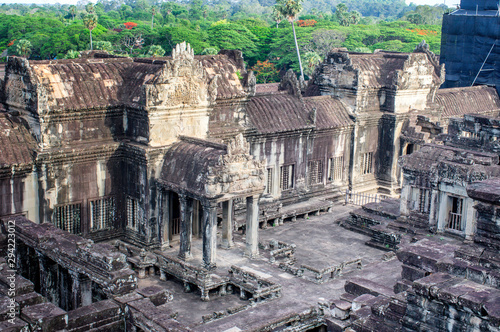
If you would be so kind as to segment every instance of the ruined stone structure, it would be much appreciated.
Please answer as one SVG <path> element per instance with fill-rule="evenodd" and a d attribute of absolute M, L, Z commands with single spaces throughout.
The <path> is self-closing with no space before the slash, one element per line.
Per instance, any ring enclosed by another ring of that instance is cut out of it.
<path fill-rule="evenodd" d="M 367 271 L 384 271 L 360 250 L 344 255 L 329 252 L 337 240 L 323 250 L 337 257 L 331 261 L 301 256 L 299 247 L 290 242 L 258 240 L 263 229 L 290 221 L 294 225 L 333 210 L 333 203 L 352 193 L 379 193 L 402 197 L 354 212 L 344 226 L 369 236 L 371 250 L 407 250 L 406 233 L 441 232 L 494 249 L 498 237 L 487 232 L 494 226 L 495 202 L 476 197 L 483 187 L 469 194 L 471 182 L 499 177 L 498 115 L 500 99 L 494 87 L 439 89 L 444 79 L 444 69 L 423 42 L 413 53 L 378 52 L 364 55 L 336 49 L 317 67 L 311 81 L 305 86 L 289 71 L 278 85 L 256 86 L 254 74 L 246 71 L 241 51 L 222 51 L 217 55 L 195 56 L 188 43 L 177 44 L 171 57 L 132 60 L 93 51 L 76 60 L 33 61 L 10 57 L 0 87 L 1 106 L 0 119 L 0 215 L 6 240 L 11 228 L 17 235 L 16 327 L 50 331 L 111 330 L 230 330 L 232 317 L 259 330 L 286 329 L 292 330 L 333 329 L 364 326 L 360 319 L 390 326 L 411 326 L 411 319 L 404 315 L 411 296 L 395 295 L 403 291 L 426 298 L 410 283 L 435 272 L 452 274 L 454 264 L 428 269 L 398 254 L 401 264 L 386 257 L 391 268 L 403 266 L 403 273 L 394 288 L 345 277 L 365 268 L 367 259 L 373 265 Z M 183 299 L 182 304 L 202 300 L 218 309 L 194 322 L 191 315 L 172 307 L 178 293 L 161 285 L 175 279 L 185 292 L 199 294 L 195 299 Z M 373 297 L 397 305 L 395 316 L 380 323 Z M 344 297 L 319 300 L 310 294 L 328 293 L 328 283 L 346 282 Z M 9 264 L 0 260 L 0 303 L 7 303 Z M 245 317 L 243 311 L 258 306 L 267 315 L 264 319 Z M 496 274 L 488 272 L 488 287 L 498 289 Z M 295 293 L 311 288 L 294 308 Z M 212 299 L 221 296 L 228 297 L 226 308 Z M 270 277 L 271 268 L 279 271 L 279 281 Z M 8 309 L 0 312 L 0 320 L 8 319 Z M 322 235 L 335 234 L 327 227 Z M 154 284 L 143 287 L 145 278 Z M 365 307 L 370 302 L 374 316 Z M 356 299 L 369 293 L 373 298 Z M 428 311 L 420 298 L 420 308 Z"/>

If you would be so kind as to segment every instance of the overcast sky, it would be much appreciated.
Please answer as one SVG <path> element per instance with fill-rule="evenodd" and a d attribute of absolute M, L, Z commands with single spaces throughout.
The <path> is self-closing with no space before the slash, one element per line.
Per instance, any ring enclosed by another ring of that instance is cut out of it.
<path fill-rule="evenodd" d="M 77 0 L 0 0 L 0 4 L 3 3 L 28 3 L 45 4 L 49 3 L 54 4 L 54 3 L 69 4 L 76 4 Z M 459 3 L 461 0 L 405 0 L 408 5 L 411 1 L 412 2 L 418 5 L 432 5 L 445 3 L 449 6 L 453 6 Z M 90 1 L 95 3 L 97 1 Z"/>

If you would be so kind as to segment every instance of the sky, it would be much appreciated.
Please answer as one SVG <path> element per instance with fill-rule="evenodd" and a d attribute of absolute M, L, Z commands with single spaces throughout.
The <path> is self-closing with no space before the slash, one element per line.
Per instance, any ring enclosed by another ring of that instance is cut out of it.
<path fill-rule="evenodd" d="M 52 4 L 56 3 L 67 4 L 76 4 L 77 0 L 0 0 L 0 4 L 3 3 L 27 3 L 46 4 L 50 3 Z M 453 6 L 459 3 L 461 0 L 405 0 L 408 5 L 411 1 L 417 5 L 432 5 L 445 3 L 449 6 Z M 90 2 L 96 2 L 95 0 Z"/>

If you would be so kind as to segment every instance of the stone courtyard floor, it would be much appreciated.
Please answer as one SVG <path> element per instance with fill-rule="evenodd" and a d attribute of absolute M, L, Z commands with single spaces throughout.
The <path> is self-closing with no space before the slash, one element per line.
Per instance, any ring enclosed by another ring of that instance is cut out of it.
<path fill-rule="evenodd" d="M 199 292 L 183 293 L 183 285 L 172 280 L 160 281 L 158 276 L 139 280 L 139 289 L 153 284 L 162 286 L 173 292 L 174 300 L 159 307 L 170 313 L 178 313 L 177 320 L 189 326 L 195 331 L 225 331 L 254 330 L 287 316 L 304 312 L 318 305 L 319 302 L 337 299 L 344 293 L 344 286 L 347 280 L 355 276 L 365 278 L 392 289 L 393 286 L 400 277 L 401 264 L 396 258 L 386 261 L 382 259 L 386 252 L 365 245 L 369 237 L 345 229 L 338 225 L 338 220 L 345 219 L 355 206 L 335 205 L 331 212 L 291 222 L 286 222 L 282 225 L 259 230 L 259 241 L 265 245 L 272 239 L 296 245 L 296 265 L 304 264 L 320 269 L 339 264 L 357 258 L 361 258 L 363 269 L 348 269 L 343 275 L 322 284 L 317 284 L 304 278 L 299 278 L 280 269 L 277 264 L 271 264 L 264 253 L 258 259 L 249 259 L 243 256 L 245 246 L 243 234 L 234 233 L 235 247 L 228 250 L 217 248 L 217 268 L 214 273 L 226 276 L 230 265 L 237 265 L 266 279 L 282 285 L 282 297 L 261 303 L 239 313 L 207 323 L 202 324 L 202 316 L 247 303 L 248 301 L 239 299 L 239 294 L 229 294 L 225 296 L 211 295 L 210 301 L 206 302 L 201 301 Z M 202 247 L 202 239 L 193 239 L 192 250 L 193 258 L 189 263 L 201 265 Z M 176 255 L 179 247 L 175 245 L 164 253 Z"/>

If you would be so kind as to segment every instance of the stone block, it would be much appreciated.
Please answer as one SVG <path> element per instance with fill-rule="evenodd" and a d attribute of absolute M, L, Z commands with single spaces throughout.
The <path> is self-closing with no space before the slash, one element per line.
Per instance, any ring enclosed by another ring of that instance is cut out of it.
<path fill-rule="evenodd" d="M 0 321 L 11 319 L 13 317 L 18 315 L 19 311 L 19 304 L 17 303 L 7 296 L 4 296 L 0 295 Z"/>
<path fill-rule="evenodd" d="M 356 311 L 351 311 L 351 316 L 352 320 L 356 320 L 369 317 L 371 314 L 371 308 L 367 306 L 366 306 Z"/>
<path fill-rule="evenodd" d="M 66 312 L 60 308 L 49 302 L 26 307 L 21 310 L 21 319 L 25 320 L 33 327 L 39 327 L 43 331 L 55 331 L 64 329 L 67 327 L 67 323 L 68 317 Z"/>
<path fill-rule="evenodd" d="M 34 291 L 34 286 L 32 282 L 25 278 L 17 274 L 13 275 L 3 270 L 0 274 L 0 284 L 4 286 L 8 289 L 13 281 L 12 277 L 15 277 L 15 281 L 13 283 L 15 288 L 15 292 L 16 296 L 23 295 Z"/>
<path fill-rule="evenodd" d="M 155 322 L 162 327 L 167 331 L 172 332 L 183 332 L 192 330 L 182 324 L 166 315 L 166 316 L 161 317 L 157 320 L 155 317 Z"/>
<path fill-rule="evenodd" d="M 347 320 L 340 320 L 328 317 L 324 319 L 327 326 L 327 331 L 332 332 L 344 332 L 347 327 L 351 326 L 351 322 Z"/>
<path fill-rule="evenodd" d="M 420 279 L 428 275 L 430 273 L 417 267 L 411 266 L 404 264 L 402 266 L 402 270 L 401 274 L 402 278 L 406 280 L 413 281 Z"/>
<path fill-rule="evenodd" d="M 19 305 L 21 309 L 27 306 L 43 303 L 47 301 L 45 297 L 44 297 L 38 293 L 34 292 L 33 292 L 22 295 L 14 297 L 16 301 Z"/>
<path fill-rule="evenodd" d="M 5 332 L 20 332 L 29 331 L 29 324 L 26 322 L 16 317 L 15 317 L 13 321 L 7 321 L 9 320 L 4 321 L 0 321 L 0 331 Z"/>
<path fill-rule="evenodd" d="M 340 295 L 340 299 L 345 301 L 353 303 L 351 302 L 358 296 L 353 294 L 347 293 L 342 293 L 344 294 Z"/>
<path fill-rule="evenodd" d="M 152 303 L 156 306 L 158 306 L 166 303 L 172 301 L 173 297 L 173 295 L 167 290 L 162 287 L 158 286 L 151 286 L 143 288 L 137 290 L 136 292 L 145 297 L 150 299 Z"/>
<path fill-rule="evenodd" d="M 498 297 L 488 300 L 483 306 L 484 310 L 487 314 L 490 320 L 492 326 L 500 327 L 500 302 Z"/>
<path fill-rule="evenodd" d="M 371 300 L 376 298 L 376 297 L 370 294 L 363 294 L 354 299 L 352 303 L 352 310 L 356 311 L 367 305 L 367 301 L 368 302 Z"/>
<path fill-rule="evenodd" d="M 345 319 L 349 318 L 349 314 L 351 309 L 351 303 L 346 301 L 341 300 L 337 300 L 333 302 L 331 310 L 334 317 L 341 320 L 345 320 Z"/>
<path fill-rule="evenodd" d="M 114 300 L 123 305 L 136 300 L 143 299 L 144 297 L 136 292 L 132 292 L 125 295 L 117 297 L 114 298 Z"/>
<path fill-rule="evenodd" d="M 418 295 L 422 295 L 427 297 L 430 296 L 430 288 L 450 280 L 454 279 L 454 277 L 448 274 L 444 273 L 434 273 L 426 277 L 414 281 L 413 286 L 414 291 Z"/>
<path fill-rule="evenodd" d="M 357 296 L 365 294 L 370 294 L 376 296 L 380 295 L 384 295 L 388 297 L 394 295 L 394 292 L 389 288 L 382 285 L 376 283 L 372 281 L 361 278 L 352 278 L 346 282 L 344 288 L 347 292 Z"/>
<path fill-rule="evenodd" d="M 491 289 L 482 289 L 479 286 L 478 289 L 474 291 L 469 292 L 463 295 L 458 298 L 458 304 L 469 309 L 478 315 L 482 315 L 483 304 L 487 302 L 493 298 L 497 298 L 500 302 L 500 291 Z"/>
<path fill-rule="evenodd" d="M 486 277 L 488 272 L 488 269 L 477 265 L 469 265 L 467 269 L 467 279 L 469 279 L 480 284 L 482 284 L 486 281 Z"/>
<path fill-rule="evenodd" d="M 431 290 L 431 295 L 434 295 L 437 299 L 446 303 L 453 304 L 457 304 L 459 297 L 469 292 L 474 292 L 476 288 L 474 287 L 474 283 L 466 280 L 462 280 L 461 282 L 457 283 L 445 283 L 439 286 L 435 286 L 434 285 L 435 289 Z"/>
<path fill-rule="evenodd" d="M 402 280 L 398 280 L 394 286 L 394 293 L 397 294 L 407 291 L 410 287 L 411 288 L 413 283 L 411 281 L 404 279 Z"/>

